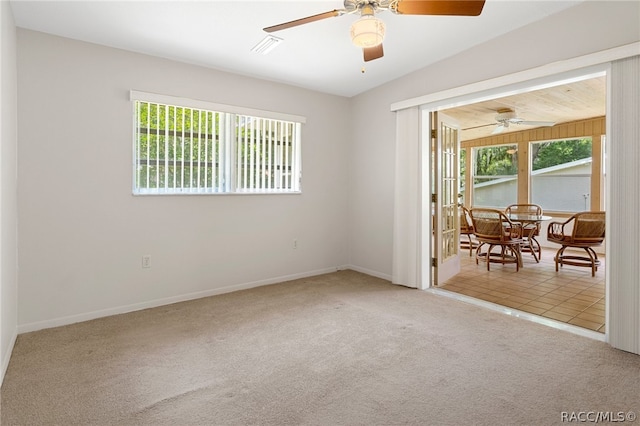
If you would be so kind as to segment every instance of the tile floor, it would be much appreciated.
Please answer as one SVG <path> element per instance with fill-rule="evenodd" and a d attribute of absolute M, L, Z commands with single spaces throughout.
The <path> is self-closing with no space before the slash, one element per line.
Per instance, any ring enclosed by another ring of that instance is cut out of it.
<path fill-rule="evenodd" d="M 514 264 L 503 265 L 492 263 L 490 272 L 486 270 L 486 263 L 481 261 L 476 265 L 475 256 L 468 256 L 468 249 L 461 249 L 461 272 L 443 284 L 439 288 L 516 309 L 522 311 L 604 333 L 605 327 L 605 262 L 604 255 L 598 255 L 601 262 L 595 277 L 591 277 L 591 269 L 567 265 L 560 267 L 556 273 L 553 258 L 557 249 L 543 247 L 542 260 L 537 264 L 530 253 L 523 253 L 523 265 L 517 273 Z"/>

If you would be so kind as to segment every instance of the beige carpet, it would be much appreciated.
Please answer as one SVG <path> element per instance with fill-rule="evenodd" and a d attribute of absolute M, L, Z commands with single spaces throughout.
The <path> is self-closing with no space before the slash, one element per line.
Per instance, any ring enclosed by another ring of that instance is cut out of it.
<path fill-rule="evenodd" d="M 606 344 L 425 292 L 394 286 L 385 281 L 352 271 L 340 272 L 21 335 L 18 339 L 1 391 L 1 425 L 361 425 L 562 424 L 562 412 L 640 412 L 640 357 L 613 349 Z"/>

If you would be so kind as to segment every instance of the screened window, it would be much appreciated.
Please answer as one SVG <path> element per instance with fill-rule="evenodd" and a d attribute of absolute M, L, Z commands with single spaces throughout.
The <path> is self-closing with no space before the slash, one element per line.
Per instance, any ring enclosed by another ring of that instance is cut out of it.
<path fill-rule="evenodd" d="M 472 149 L 473 159 L 473 205 L 483 207 L 504 207 L 516 202 L 517 198 L 518 174 L 517 145 L 502 145 Z"/>
<path fill-rule="evenodd" d="M 580 138 L 582 139 L 558 140 L 535 143 L 531 143 L 531 199 L 533 203 L 541 205 L 546 210 L 573 212 L 577 211 L 590 210 L 590 200 L 592 168 L 592 138 Z"/>
<path fill-rule="evenodd" d="M 459 173 L 460 177 L 459 182 L 459 195 L 458 195 L 460 203 L 463 203 L 465 193 L 466 171 L 466 157 L 467 149 L 460 149 L 459 152 L 460 159 L 459 162 Z"/>
<path fill-rule="evenodd" d="M 300 191 L 301 169 L 301 128 L 304 118 L 291 116 L 286 119 L 268 117 L 277 114 L 180 99 L 157 95 L 147 95 L 132 91 L 134 107 L 134 194 L 198 194 L 221 193 L 287 193 Z"/>

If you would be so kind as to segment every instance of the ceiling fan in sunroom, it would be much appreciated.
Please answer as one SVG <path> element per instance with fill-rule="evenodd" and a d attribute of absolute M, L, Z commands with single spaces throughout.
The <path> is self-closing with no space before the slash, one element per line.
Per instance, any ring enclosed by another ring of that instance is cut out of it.
<path fill-rule="evenodd" d="M 337 17 L 348 14 L 359 14 L 360 18 L 352 24 L 350 31 L 352 44 L 362 48 L 365 62 L 383 57 L 383 42 L 385 34 L 385 23 L 375 15 L 380 12 L 387 10 L 398 15 L 442 15 L 465 16 L 480 16 L 486 0 L 344 0 L 344 8 L 317 14 L 264 28 L 266 32 L 270 33 L 333 17 Z"/>
<path fill-rule="evenodd" d="M 517 116 L 516 112 L 512 109 L 508 108 L 499 109 L 495 118 L 496 122 L 496 126 L 491 134 L 497 134 L 501 133 L 506 130 L 509 126 L 513 124 L 518 125 L 525 125 L 539 127 L 550 127 L 555 125 L 555 122 L 551 121 L 537 121 L 525 120 Z"/>

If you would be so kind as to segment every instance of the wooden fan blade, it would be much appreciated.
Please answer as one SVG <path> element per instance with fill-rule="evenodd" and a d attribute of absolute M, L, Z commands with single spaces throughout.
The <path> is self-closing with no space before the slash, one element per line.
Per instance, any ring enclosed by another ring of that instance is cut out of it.
<path fill-rule="evenodd" d="M 523 125 L 535 126 L 544 127 L 551 127 L 555 125 L 556 124 L 555 122 L 547 121 L 533 121 L 522 120 L 515 122 L 516 124 Z"/>
<path fill-rule="evenodd" d="M 476 16 L 480 15 L 485 4 L 485 0 L 399 0 L 394 12 L 399 14 L 416 15 L 445 15 L 468 16 Z"/>
<path fill-rule="evenodd" d="M 332 17 L 336 17 L 342 15 L 344 11 L 338 10 L 333 10 L 331 11 L 314 15 L 292 21 L 268 27 L 264 28 L 264 31 L 269 33 L 282 30 L 301 25 Z"/>
<path fill-rule="evenodd" d="M 497 125 L 494 123 L 491 123 L 487 124 L 481 125 L 465 128 L 460 129 L 462 130 L 471 130 L 486 127 L 493 126 Z"/>
<path fill-rule="evenodd" d="M 363 48 L 364 61 L 366 62 L 374 60 L 383 57 L 383 46 L 384 45 L 380 44 L 379 45 L 372 47 L 367 48 Z"/>

